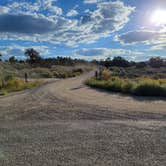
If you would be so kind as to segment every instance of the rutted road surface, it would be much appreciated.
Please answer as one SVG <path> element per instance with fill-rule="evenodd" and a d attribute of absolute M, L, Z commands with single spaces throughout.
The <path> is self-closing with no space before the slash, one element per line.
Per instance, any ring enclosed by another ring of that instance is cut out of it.
<path fill-rule="evenodd" d="M 81 83 L 92 74 L 87 74 L 80 77 L 57 81 L 53 81 L 43 86 L 22 92 L 14 93 L 0 98 L 0 166 L 59 166 L 92 166 L 152 166 L 166 166 L 166 100 L 162 99 L 155 100 L 154 98 L 149 99 L 141 98 L 135 98 L 114 94 L 109 94 L 105 92 L 89 88 Z"/>

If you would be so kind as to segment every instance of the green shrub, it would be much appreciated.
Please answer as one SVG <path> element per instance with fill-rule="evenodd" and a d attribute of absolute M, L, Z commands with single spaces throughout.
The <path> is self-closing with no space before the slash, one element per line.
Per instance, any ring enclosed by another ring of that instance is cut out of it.
<path fill-rule="evenodd" d="M 10 74 L 11 75 L 7 75 L 4 77 L 4 81 L 14 80 L 12 79 L 14 79 L 14 75 Z"/>
<path fill-rule="evenodd" d="M 122 92 L 125 93 L 132 93 L 133 91 L 133 87 L 136 85 L 134 83 L 130 81 L 126 81 L 126 83 L 125 81 L 122 87 Z"/>
<path fill-rule="evenodd" d="M 145 83 L 138 84 L 134 90 L 133 92 L 135 95 L 142 96 L 166 96 L 166 88 L 162 86 L 159 84 L 149 83 L 145 82 Z"/>
<path fill-rule="evenodd" d="M 1 89 L 3 85 L 3 80 L 1 76 L 0 78 L 0 89 Z"/>
<path fill-rule="evenodd" d="M 74 72 L 73 74 L 74 78 L 75 76 L 79 76 L 83 73 L 79 72 Z"/>
<path fill-rule="evenodd" d="M 25 84 L 25 83 L 22 79 L 16 78 L 12 78 L 14 79 L 11 79 L 6 82 L 4 87 L 7 89 L 12 90 L 18 90 L 16 89 L 21 90 L 22 89 Z"/>
<path fill-rule="evenodd" d="M 106 69 L 102 72 L 102 79 L 105 80 L 109 80 L 111 76 L 111 71 Z"/>
<path fill-rule="evenodd" d="M 53 74 L 49 69 L 45 68 L 33 68 L 32 70 L 28 72 L 30 77 L 35 78 L 52 78 L 53 76 Z"/>
<path fill-rule="evenodd" d="M 0 96 L 5 95 L 8 93 L 6 90 L 0 90 Z"/>
<path fill-rule="evenodd" d="M 57 71 L 53 71 L 53 76 L 59 78 L 59 73 Z"/>
<path fill-rule="evenodd" d="M 66 78 L 70 77 L 70 74 L 67 72 L 61 72 L 60 74 L 59 72 L 59 77 L 57 78 Z"/>
<path fill-rule="evenodd" d="M 75 68 L 77 69 L 73 69 L 72 72 L 75 73 L 81 73 L 82 74 L 84 72 L 82 68 Z"/>
<path fill-rule="evenodd" d="M 30 88 L 41 85 L 43 82 L 39 81 L 26 82 L 22 79 L 18 78 L 13 78 L 9 79 L 7 82 L 6 80 L 2 86 L 1 85 L 0 95 L 3 95 L 9 92 L 18 91 Z"/>
<path fill-rule="evenodd" d="M 110 90 L 114 92 L 121 92 L 122 88 L 124 83 L 123 80 L 117 77 L 115 77 L 109 80 L 108 81 L 106 84 L 106 85 L 108 88 L 108 90 Z"/>
<path fill-rule="evenodd" d="M 134 80 L 124 79 L 117 77 L 113 77 L 108 80 L 98 80 L 94 78 L 92 78 L 86 81 L 85 83 L 90 86 L 92 87 L 99 88 L 114 92 L 120 92 L 128 94 L 131 94 L 139 96 L 159 96 L 166 97 L 166 80 L 164 79 L 157 80 L 148 78 L 138 78 Z"/>
<path fill-rule="evenodd" d="M 48 78 L 52 78 L 53 76 L 53 74 L 49 71 L 41 73 L 41 77 Z"/>

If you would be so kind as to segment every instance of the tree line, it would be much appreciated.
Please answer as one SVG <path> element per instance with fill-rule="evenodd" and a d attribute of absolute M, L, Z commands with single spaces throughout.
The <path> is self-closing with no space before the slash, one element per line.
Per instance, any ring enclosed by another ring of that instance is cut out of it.
<path fill-rule="evenodd" d="M 54 65 L 56 65 L 71 66 L 79 63 L 83 64 L 81 63 L 88 63 L 87 61 L 80 59 L 73 59 L 69 57 L 59 57 L 59 56 L 55 58 L 42 58 L 44 57 L 40 56 L 40 53 L 39 52 L 32 48 L 28 49 L 26 49 L 24 53 L 25 57 L 26 57 L 25 60 L 19 60 L 14 57 L 16 56 L 12 56 L 7 60 L 5 60 L 11 63 L 11 64 L 16 63 L 27 63 L 33 67 L 48 67 L 48 68 Z M 0 62 L 2 57 L 2 56 L 0 53 Z"/>
<path fill-rule="evenodd" d="M 114 66 L 119 67 L 129 67 L 136 66 L 138 68 L 151 67 L 155 68 L 166 67 L 166 59 L 159 57 L 153 57 L 148 60 L 149 61 L 145 61 L 139 62 L 129 61 L 122 57 L 118 56 L 119 57 L 115 57 L 112 59 L 108 58 L 105 60 L 95 61 L 93 62 L 99 65 L 105 66 L 107 68 Z"/>
<path fill-rule="evenodd" d="M 15 62 L 23 63 L 27 63 L 31 65 L 33 67 L 40 67 L 38 66 L 44 67 L 48 67 L 48 68 L 54 65 L 56 65 L 71 66 L 80 63 L 89 63 L 88 61 L 80 59 L 73 59 L 69 57 L 59 57 L 59 56 L 55 58 L 43 58 L 41 57 L 39 52 L 32 48 L 28 48 L 30 49 L 26 49 L 24 54 L 25 54 L 26 59 L 24 60 L 18 60 L 13 56 L 12 56 L 6 61 L 9 61 L 11 63 L 17 63 Z M 108 58 L 104 60 L 92 60 L 91 63 L 104 66 L 107 68 L 114 66 L 121 67 L 130 67 L 135 66 L 139 68 L 142 68 L 150 66 L 151 67 L 155 68 L 166 67 L 166 59 L 159 57 L 153 57 L 146 61 L 139 62 L 129 61 L 122 57 L 119 56 L 117 57 L 112 58 L 114 59 Z M 0 62 L 2 58 L 2 54 L 0 54 Z"/>

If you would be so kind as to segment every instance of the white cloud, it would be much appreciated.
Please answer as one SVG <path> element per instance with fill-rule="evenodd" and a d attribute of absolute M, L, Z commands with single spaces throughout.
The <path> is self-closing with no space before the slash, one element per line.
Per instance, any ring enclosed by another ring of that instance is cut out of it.
<path fill-rule="evenodd" d="M 5 14 L 9 12 L 10 10 L 10 8 L 4 6 L 0 6 L 0 14 Z"/>
<path fill-rule="evenodd" d="M 49 6 L 48 9 L 53 12 L 57 15 L 62 15 L 63 13 L 62 9 L 56 6 Z"/>
<path fill-rule="evenodd" d="M 7 59 L 12 56 L 14 56 L 19 59 L 23 59 L 25 58 L 24 53 L 26 49 L 30 48 L 33 48 L 40 53 L 42 53 L 42 55 L 47 55 L 51 52 L 50 51 L 49 47 L 43 45 L 39 46 L 35 46 L 33 45 L 32 47 L 30 46 L 23 46 L 17 45 L 13 44 L 15 45 L 4 46 L 0 46 L 0 52 L 3 56 L 6 60 Z"/>
<path fill-rule="evenodd" d="M 40 5 L 37 3 L 35 3 L 31 4 L 33 3 L 21 2 L 17 3 L 19 2 L 12 2 L 14 3 L 9 3 L 7 6 L 10 10 L 11 11 L 7 13 L 14 14 L 22 14 L 33 15 L 40 10 Z"/>
<path fill-rule="evenodd" d="M 34 3 L 21 2 L 21 3 L 14 2 L 7 5 L 10 10 L 7 15 L 0 15 L 2 19 L 5 17 L 4 21 L 13 24 L 9 28 L 1 30 L 0 26 L 0 40 L 15 40 L 40 41 L 46 41 L 51 43 L 58 44 L 62 43 L 71 46 L 75 46 L 81 43 L 92 43 L 103 37 L 109 37 L 113 32 L 118 31 L 124 27 L 127 23 L 129 21 L 129 17 L 134 10 L 134 8 L 129 6 L 125 6 L 123 2 L 118 1 L 114 2 L 103 2 L 96 5 L 96 9 L 84 15 L 79 19 L 74 19 L 66 18 L 62 15 L 63 13 L 62 9 L 54 5 L 55 0 L 51 0 L 47 1 L 43 0 L 39 0 Z M 68 14 L 71 16 L 75 15 L 77 11 L 73 9 Z M 24 18 L 19 20 L 19 24 L 11 18 L 16 18 L 14 17 Z M 44 25 L 42 26 L 36 26 L 38 25 Z M 26 33 L 30 31 L 32 33 Z M 24 26 L 26 22 L 26 27 Z"/>
<path fill-rule="evenodd" d="M 104 0 L 84 0 L 84 3 L 87 4 L 91 4 L 101 2 Z"/>
<path fill-rule="evenodd" d="M 108 2 L 97 4 L 97 9 L 81 17 L 81 19 L 77 21 L 77 25 L 71 32 L 70 30 L 63 34 L 64 38 L 71 39 L 66 43 L 69 45 L 76 45 L 80 43 L 92 43 L 99 39 L 99 38 L 106 37 L 110 36 L 110 34 L 123 28 L 128 21 L 129 21 L 129 17 L 132 12 L 134 11 L 134 7 L 126 7 L 123 3 L 123 2 L 118 1 L 116 2 Z"/>
<path fill-rule="evenodd" d="M 158 31 L 143 30 L 135 31 L 131 31 L 120 35 L 115 37 L 115 41 L 119 41 L 121 44 L 125 45 L 138 44 L 142 44 L 151 45 L 151 50 L 165 50 L 166 46 L 166 30 L 165 28 Z"/>
<path fill-rule="evenodd" d="M 62 9 L 54 5 L 52 5 L 53 2 L 57 2 L 54 0 L 38 0 L 38 1 L 34 3 L 30 2 L 16 2 L 10 3 L 7 5 L 10 9 L 10 13 L 15 14 L 26 14 L 35 15 L 42 14 L 42 11 L 47 10 L 48 13 L 53 13 L 57 15 L 62 15 L 63 12 Z"/>
<path fill-rule="evenodd" d="M 166 52 L 166 40 L 165 43 L 160 44 L 156 44 L 151 47 L 150 49 L 153 50 L 161 50 Z"/>
<path fill-rule="evenodd" d="M 136 43 L 147 42 L 155 40 L 159 38 L 162 34 L 160 32 L 145 30 L 141 30 L 137 31 L 131 31 L 115 37 L 116 41 L 120 41 L 123 44 L 132 44 Z"/>
<path fill-rule="evenodd" d="M 70 10 L 67 14 L 68 17 L 72 17 L 78 15 L 78 12 L 77 11 L 72 9 L 73 10 Z"/>
<path fill-rule="evenodd" d="M 100 60 L 101 59 L 112 58 L 118 56 L 124 57 L 125 59 L 137 61 L 141 60 L 142 58 L 146 59 L 145 58 L 149 59 L 149 57 L 153 56 L 157 56 L 153 54 L 150 54 L 135 50 L 121 49 L 102 48 L 82 48 L 84 49 L 79 49 L 74 51 L 75 58 L 76 57 L 78 57 L 84 59 L 93 60 L 91 59 L 96 59 Z"/>

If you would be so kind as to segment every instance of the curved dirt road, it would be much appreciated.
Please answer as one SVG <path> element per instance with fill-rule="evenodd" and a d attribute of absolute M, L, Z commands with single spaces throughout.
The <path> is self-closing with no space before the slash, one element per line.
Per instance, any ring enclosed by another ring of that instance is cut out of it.
<path fill-rule="evenodd" d="M 0 98 L 0 166 L 7 166 L 60 166 L 111 166 L 162 166 L 166 166 L 166 102 L 161 99 L 159 100 L 139 98 L 135 98 L 102 92 L 89 88 L 82 84 L 82 81 L 89 77 L 92 73 L 80 77 L 57 81 L 55 80 L 47 84 L 40 87 L 25 91 L 11 94 Z"/>
<path fill-rule="evenodd" d="M 68 101 L 73 103 L 77 102 L 78 103 L 94 105 L 101 106 L 106 108 L 110 108 L 115 111 L 135 111 L 154 112 L 165 112 L 166 114 L 166 99 L 149 98 L 139 97 L 132 97 L 119 94 L 112 93 L 108 93 L 104 91 L 93 89 L 86 86 L 85 86 L 83 82 L 94 73 L 90 73 L 83 76 L 71 79 L 69 79 L 65 81 L 61 81 L 56 84 L 56 89 L 55 93 L 64 98 Z"/>

